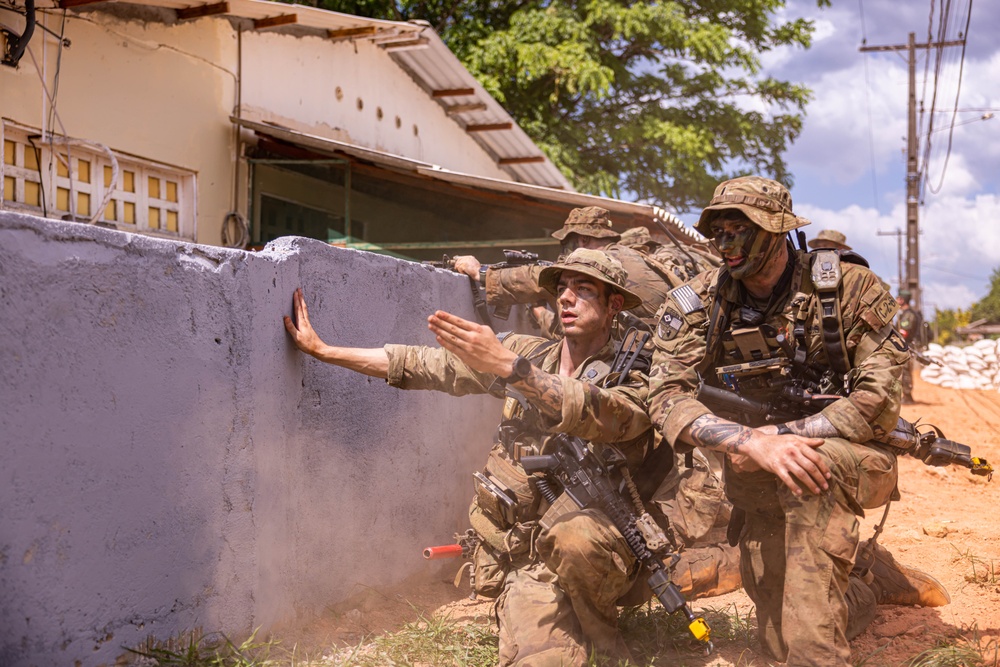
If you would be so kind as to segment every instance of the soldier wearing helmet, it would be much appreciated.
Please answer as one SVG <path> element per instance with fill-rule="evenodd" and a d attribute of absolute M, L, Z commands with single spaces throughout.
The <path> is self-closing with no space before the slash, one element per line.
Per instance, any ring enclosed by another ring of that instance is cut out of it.
<path fill-rule="evenodd" d="M 888 503 L 896 490 L 896 454 L 874 440 L 895 427 L 900 405 L 900 376 L 908 354 L 892 323 L 897 304 L 867 267 L 841 260 L 837 251 L 799 252 L 785 234 L 809 223 L 793 213 L 791 193 L 780 183 L 756 175 L 721 182 L 699 220 L 697 230 L 714 241 L 724 265 L 672 290 L 657 316 L 656 347 L 650 378 L 650 418 L 669 443 L 682 450 L 693 445 L 726 453 L 726 491 L 735 508 L 729 536 L 740 544 L 743 585 L 755 604 L 761 646 L 777 660 L 793 665 L 850 666 L 850 640 L 873 620 L 876 603 L 939 605 L 949 601 L 947 593 L 931 576 L 898 564 L 888 551 L 871 541 L 859 544 L 858 515 Z M 759 405 L 778 405 L 787 395 L 838 394 L 821 411 L 784 421 L 773 411 L 750 412 L 741 404 L 719 402 L 734 393 Z"/>

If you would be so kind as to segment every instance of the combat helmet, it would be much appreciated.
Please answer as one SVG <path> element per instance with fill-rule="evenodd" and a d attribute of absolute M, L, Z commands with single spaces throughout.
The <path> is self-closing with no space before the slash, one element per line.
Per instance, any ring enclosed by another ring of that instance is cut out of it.
<path fill-rule="evenodd" d="M 695 227 L 704 236 L 711 237 L 710 222 L 723 210 L 733 209 L 741 211 L 753 222 L 768 232 L 782 234 L 811 223 L 804 218 L 795 215 L 792 211 L 792 198 L 787 188 L 776 181 L 758 176 L 745 176 L 722 182 L 717 186 L 710 204 L 702 212 L 698 222 Z"/>

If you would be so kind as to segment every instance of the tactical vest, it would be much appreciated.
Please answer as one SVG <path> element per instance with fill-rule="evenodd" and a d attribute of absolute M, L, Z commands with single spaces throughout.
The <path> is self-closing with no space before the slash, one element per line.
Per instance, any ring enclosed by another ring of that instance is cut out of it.
<path fill-rule="evenodd" d="M 732 279 L 723 267 L 712 290 L 713 300 L 708 326 L 706 353 L 698 368 L 708 383 L 736 391 L 747 397 L 763 398 L 793 378 L 807 382 L 814 393 L 841 393 L 844 389 L 845 377 L 850 370 L 841 311 L 839 291 L 842 274 L 839 254 L 834 251 L 821 251 L 808 254 L 808 266 L 795 254 L 783 309 L 779 312 L 766 313 L 730 302 L 723 294 Z M 819 364 L 808 356 L 807 328 L 818 318 L 825 363 Z M 693 308 L 704 307 L 689 288 L 686 316 Z M 825 371 L 815 370 L 819 366 L 825 367 Z"/>

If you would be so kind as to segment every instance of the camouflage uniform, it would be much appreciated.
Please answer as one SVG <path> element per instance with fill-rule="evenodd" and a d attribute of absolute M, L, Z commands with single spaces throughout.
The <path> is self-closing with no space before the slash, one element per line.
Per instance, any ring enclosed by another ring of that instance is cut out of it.
<path fill-rule="evenodd" d="M 500 629 L 500 661 L 502 665 L 585 665 L 591 649 L 617 659 L 629 656 L 618 629 L 616 600 L 631 588 L 639 569 L 627 544 L 608 518 L 596 510 L 570 511 L 554 517 L 517 459 L 527 448 L 534 453 L 546 452 L 547 433 L 561 432 L 582 437 L 596 447 L 612 442 L 624 453 L 636 483 L 643 486 L 643 468 L 653 451 L 652 431 L 645 410 L 647 387 L 645 375 L 635 370 L 626 382 L 599 392 L 592 388 L 607 378 L 615 351 L 610 339 L 603 349 L 576 368 L 572 379 L 560 378 L 564 393 L 559 422 L 548 421 L 538 412 L 526 413 L 515 398 L 507 397 L 502 426 L 508 428 L 517 420 L 528 420 L 513 443 L 498 437 L 482 473 L 514 492 L 518 500 L 513 514 L 504 514 L 481 484 L 470 508 L 470 520 L 482 541 L 474 556 L 476 592 L 497 599 L 497 616 Z M 460 395 L 491 392 L 498 395 L 494 376 L 473 370 L 445 349 L 387 344 L 389 385 L 405 389 L 432 389 Z M 516 334 L 501 334 L 501 344 L 557 377 L 564 342 Z M 551 284 L 557 264 L 540 277 L 542 284 Z M 565 261 L 571 262 L 576 255 L 604 255 L 598 251 L 578 250 Z M 541 531 L 538 521 L 544 515 L 553 522 L 549 530 Z M 639 300 L 628 293 L 626 305 Z M 625 276 L 619 267 L 621 285 Z M 659 454 L 672 455 L 667 448 Z M 574 271 L 581 267 L 567 263 Z"/>
<path fill-rule="evenodd" d="M 903 303 L 897 316 L 897 328 L 906 341 L 908 345 L 920 351 L 924 348 L 922 318 L 919 312 L 909 305 L 910 293 L 905 290 L 900 290 L 900 299 Z M 914 363 L 912 356 L 908 361 L 902 379 L 903 403 L 912 403 L 913 371 Z"/>
<path fill-rule="evenodd" d="M 681 284 L 694 273 L 684 263 L 685 257 L 678 257 L 677 250 L 656 244 L 659 248 L 644 253 L 625 243 L 620 243 L 620 234 L 613 230 L 609 210 L 597 207 L 573 209 L 562 228 L 551 235 L 562 242 L 571 234 L 606 240 L 608 244 L 601 249 L 619 261 L 626 271 L 628 288 L 642 299 L 642 305 L 629 311 L 648 323 L 652 323 L 653 317 L 665 298 L 668 290 Z M 494 306 L 545 302 L 554 305 L 552 297 L 538 287 L 537 278 L 543 268 L 533 265 L 498 269 L 488 269 L 484 278 L 488 304 Z M 692 252 L 697 261 L 696 272 L 713 264 L 704 254 Z"/>
<path fill-rule="evenodd" d="M 866 509 L 883 506 L 894 493 L 897 476 L 895 454 L 871 440 L 896 426 L 899 408 L 901 370 L 908 354 L 891 323 L 897 306 L 873 273 L 859 265 L 842 263 L 843 275 L 837 296 L 850 372 L 846 375 L 851 394 L 822 410 L 841 437 L 829 439 L 818 449 L 833 474 L 830 491 L 797 497 L 773 474 L 766 472 L 738 472 L 726 463 L 726 491 L 734 506 L 747 513 L 740 537 L 742 583 L 756 606 L 760 643 L 773 656 L 792 665 L 849 665 L 847 584 L 859 542 L 857 517 Z M 702 375 L 708 384 L 723 385 L 714 368 L 743 361 L 731 333 L 743 328 L 739 307 L 748 306 L 763 310 L 767 357 L 784 356 L 774 334 L 783 332 L 790 341 L 798 324 L 804 336 L 793 346 L 806 349 L 806 362 L 822 369 L 831 367 L 823 341 L 819 295 L 810 277 L 811 254 L 795 252 L 789 245 L 790 267 L 768 304 L 755 303 L 722 269 L 704 273 L 671 294 L 659 313 L 653 366 L 650 373 L 650 418 L 671 445 L 684 448 L 678 436 L 697 419 L 712 412 L 695 398 Z M 755 176 L 723 183 L 698 226 L 708 236 L 709 210 L 768 206 L 781 227 L 767 230 L 779 233 L 806 223 L 791 214 L 791 198 L 781 185 Z M 751 378 L 739 384 L 742 395 L 765 401 L 776 392 L 767 381 Z M 710 350 L 706 340 L 710 329 L 714 331 Z M 870 595 L 864 604 L 875 604 Z"/>

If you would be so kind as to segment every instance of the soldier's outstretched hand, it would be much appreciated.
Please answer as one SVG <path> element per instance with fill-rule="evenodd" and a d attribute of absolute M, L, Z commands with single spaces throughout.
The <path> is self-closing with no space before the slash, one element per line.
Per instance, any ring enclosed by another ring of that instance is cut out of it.
<path fill-rule="evenodd" d="M 490 327 L 466 320 L 458 316 L 439 310 L 428 318 L 429 329 L 434 333 L 439 344 L 454 354 L 471 368 L 481 372 L 491 373 L 501 377 L 508 377 L 512 372 L 513 362 L 517 355 L 502 345 Z"/>
<path fill-rule="evenodd" d="M 293 311 L 294 319 L 286 314 L 283 318 L 284 325 L 295 345 L 301 351 L 314 356 L 326 345 L 313 328 L 309 320 L 308 311 L 301 288 L 297 288 L 293 295 Z"/>

